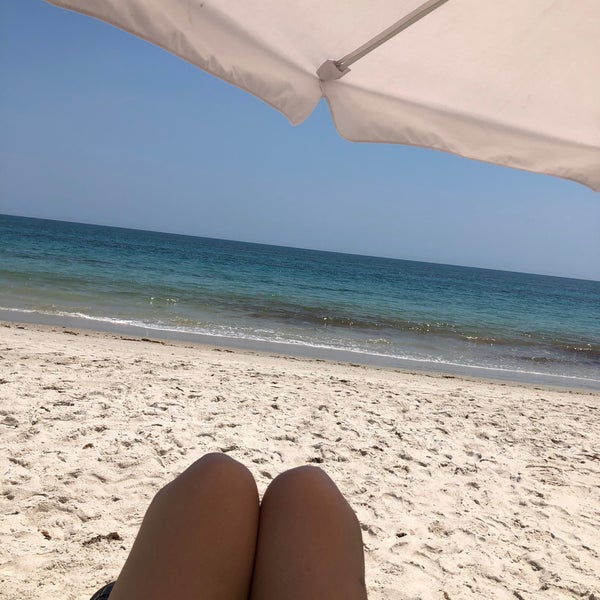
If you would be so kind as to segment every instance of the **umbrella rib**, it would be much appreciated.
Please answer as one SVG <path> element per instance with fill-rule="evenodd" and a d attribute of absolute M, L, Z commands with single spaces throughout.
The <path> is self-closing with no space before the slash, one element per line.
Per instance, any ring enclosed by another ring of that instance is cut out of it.
<path fill-rule="evenodd" d="M 317 71 L 317 74 L 321 80 L 326 81 L 340 78 L 349 71 L 349 66 L 356 62 L 401 32 L 414 24 L 427 15 L 435 10 L 449 0 L 427 0 L 427 1 L 367 42 L 338 60 L 326 60 Z"/>

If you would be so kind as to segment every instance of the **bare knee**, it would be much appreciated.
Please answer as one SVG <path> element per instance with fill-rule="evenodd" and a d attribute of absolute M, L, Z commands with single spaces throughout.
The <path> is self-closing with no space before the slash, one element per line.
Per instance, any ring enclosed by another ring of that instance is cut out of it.
<path fill-rule="evenodd" d="M 364 563 L 361 530 L 354 512 L 329 476 L 319 468 L 306 466 L 286 471 L 273 480 L 265 493 L 261 507 L 257 563 L 252 597 L 263 598 L 277 597 L 366 599 L 364 580 Z M 299 591 L 293 595 L 289 590 L 289 584 L 293 580 Z"/>
<path fill-rule="evenodd" d="M 315 491 L 320 490 L 330 490 L 337 489 L 334 483 L 322 469 L 312 466 L 301 466 L 284 472 L 275 478 L 268 488 L 266 493 L 289 494 L 294 494 L 303 493 L 307 490 Z"/>
<path fill-rule="evenodd" d="M 208 492 L 213 496 L 226 496 L 237 497 L 241 499 L 258 499 L 256 484 L 252 475 L 246 467 L 225 454 L 210 453 L 197 460 L 178 476 L 159 491 L 157 498 L 167 496 L 183 496 L 192 501 L 199 497 L 205 497 Z"/>
<path fill-rule="evenodd" d="M 321 468 L 310 466 L 303 466 L 286 471 L 275 478 L 266 491 L 262 505 L 275 503 L 289 506 L 300 505 L 305 509 L 312 507 L 320 511 L 330 509 L 337 510 L 343 510 L 350 518 L 355 519 L 354 513 L 345 499 L 331 478 Z"/>
<path fill-rule="evenodd" d="M 221 480 L 232 481 L 253 481 L 253 478 L 249 470 L 242 464 L 225 454 L 219 453 L 208 453 L 193 463 L 174 480 L 194 480 L 207 478 L 219 481 Z"/>

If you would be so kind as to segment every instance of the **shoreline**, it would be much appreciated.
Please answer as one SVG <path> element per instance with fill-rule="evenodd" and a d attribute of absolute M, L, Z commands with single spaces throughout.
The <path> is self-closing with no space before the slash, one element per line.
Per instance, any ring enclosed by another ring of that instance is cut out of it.
<path fill-rule="evenodd" d="M 14 309 L 0 309 L 0 324 L 7 323 L 76 329 L 80 331 L 119 336 L 125 335 L 135 337 L 208 347 L 228 348 L 237 351 L 257 352 L 310 360 L 320 360 L 350 364 L 356 363 L 362 366 L 397 370 L 409 373 L 415 372 L 442 376 L 449 375 L 461 378 L 534 386 L 541 386 L 552 389 L 595 392 L 600 392 L 600 380 L 593 380 L 562 375 L 554 375 L 536 372 L 511 370 L 506 369 L 401 358 L 326 347 L 229 337 L 129 325 L 95 319 L 86 320 L 82 317 L 49 315 L 33 311 L 24 312 Z"/>
<path fill-rule="evenodd" d="M 225 452 L 251 469 L 261 494 L 279 472 L 305 463 L 321 467 L 332 477 L 357 514 L 362 527 L 369 600 L 459 599 L 469 596 L 502 600 L 520 596 L 529 600 L 569 600 L 600 595 L 596 574 L 600 569 L 600 546 L 593 532 L 600 529 L 600 394 L 351 364 L 116 335 L 49 326 L 4 323 L 0 325 L 0 467 L 4 475 L 0 490 L 0 596 L 9 600 L 81 600 L 118 575 L 149 502 L 158 489 L 206 452 Z"/>

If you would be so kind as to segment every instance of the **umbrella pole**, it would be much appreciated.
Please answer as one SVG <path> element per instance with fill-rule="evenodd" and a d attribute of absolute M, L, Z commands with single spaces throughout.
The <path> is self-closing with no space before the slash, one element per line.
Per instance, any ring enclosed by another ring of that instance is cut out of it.
<path fill-rule="evenodd" d="M 350 70 L 349 66 L 368 54 L 372 51 L 438 8 L 449 0 L 429 0 L 421 5 L 388 28 L 358 48 L 337 60 L 327 60 L 317 69 L 317 74 L 322 81 L 327 81 L 341 78 L 344 75 Z"/>

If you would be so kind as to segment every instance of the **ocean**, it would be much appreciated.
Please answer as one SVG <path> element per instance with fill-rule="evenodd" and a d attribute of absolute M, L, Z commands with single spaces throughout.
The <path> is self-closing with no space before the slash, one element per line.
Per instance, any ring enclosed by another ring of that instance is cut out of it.
<path fill-rule="evenodd" d="M 300 249 L 66 222 L 0 215 L 0 319 L 43 323 L 182 340 L 377 365 L 600 390 L 600 282 Z"/>

